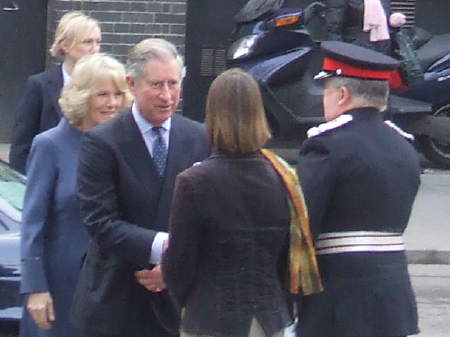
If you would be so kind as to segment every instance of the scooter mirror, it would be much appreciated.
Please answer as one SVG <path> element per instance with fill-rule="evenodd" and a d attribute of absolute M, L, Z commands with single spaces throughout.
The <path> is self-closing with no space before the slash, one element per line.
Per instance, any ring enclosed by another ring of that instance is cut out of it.
<path fill-rule="evenodd" d="M 325 4 L 321 2 L 317 1 L 309 4 L 304 10 L 304 24 L 306 25 L 312 20 L 315 18 L 319 18 L 324 19 L 326 14 L 326 10 L 327 8 Z"/>

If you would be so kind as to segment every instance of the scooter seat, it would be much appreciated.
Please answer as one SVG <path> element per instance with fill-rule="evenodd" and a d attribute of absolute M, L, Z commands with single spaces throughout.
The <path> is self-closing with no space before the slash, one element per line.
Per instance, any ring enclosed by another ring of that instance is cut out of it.
<path fill-rule="evenodd" d="M 417 55 L 424 70 L 428 69 L 433 63 L 445 55 L 450 53 L 450 32 L 445 34 L 437 35 L 433 36 L 430 40 L 417 50 Z"/>

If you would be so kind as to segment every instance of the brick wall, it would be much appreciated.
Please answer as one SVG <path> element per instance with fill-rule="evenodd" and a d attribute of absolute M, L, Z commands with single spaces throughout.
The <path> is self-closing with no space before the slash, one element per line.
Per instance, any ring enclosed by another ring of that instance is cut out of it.
<path fill-rule="evenodd" d="M 148 0 L 144 1 L 134 0 L 90 0 L 80 1 L 58 0 L 48 0 L 48 45 L 53 39 L 55 28 L 60 17 L 69 10 L 81 10 L 100 21 L 103 35 L 102 51 L 113 54 L 123 61 L 130 47 L 145 38 L 152 37 L 163 37 L 177 45 L 182 53 L 184 53 L 186 0 Z"/>

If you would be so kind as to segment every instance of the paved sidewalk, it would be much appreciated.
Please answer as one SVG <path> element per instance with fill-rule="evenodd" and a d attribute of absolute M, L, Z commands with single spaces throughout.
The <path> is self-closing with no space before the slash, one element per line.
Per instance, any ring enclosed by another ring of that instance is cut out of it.
<path fill-rule="evenodd" d="M 450 289 L 449 285 L 450 279 L 450 265 L 420 265 L 410 264 L 409 269 L 418 307 L 420 333 L 414 337 L 448 337 L 450 325 L 448 318 L 450 317 Z"/>
<path fill-rule="evenodd" d="M 438 171 L 426 170 L 421 176 L 421 184 L 418 195 L 415 201 L 412 213 L 408 227 L 405 233 L 405 239 L 410 263 L 423 264 L 450 264 L 450 171 Z"/>

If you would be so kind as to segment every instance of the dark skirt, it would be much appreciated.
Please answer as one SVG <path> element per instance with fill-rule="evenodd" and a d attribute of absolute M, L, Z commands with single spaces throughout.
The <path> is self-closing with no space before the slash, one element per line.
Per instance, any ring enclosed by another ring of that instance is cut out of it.
<path fill-rule="evenodd" d="M 301 300 L 300 307 L 299 336 L 304 337 L 390 337 L 405 336 L 418 333 L 418 321 L 417 308 L 414 294 L 407 269 L 407 264 L 404 252 L 397 253 L 365 253 L 337 254 L 319 257 L 319 264 L 325 284 L 325 291 L 321 294 L 306 296 Z"/>

